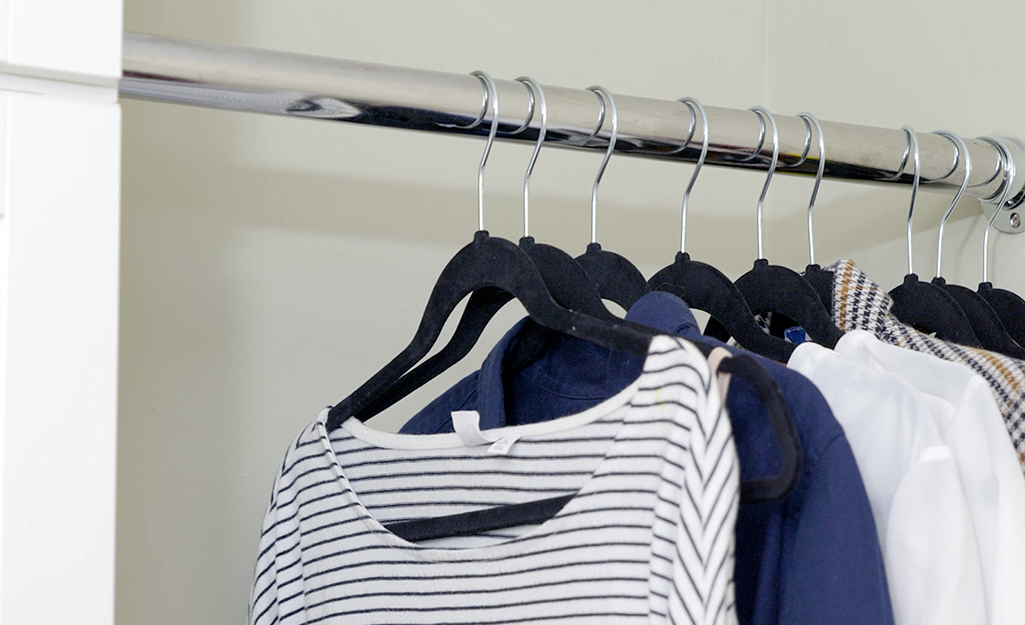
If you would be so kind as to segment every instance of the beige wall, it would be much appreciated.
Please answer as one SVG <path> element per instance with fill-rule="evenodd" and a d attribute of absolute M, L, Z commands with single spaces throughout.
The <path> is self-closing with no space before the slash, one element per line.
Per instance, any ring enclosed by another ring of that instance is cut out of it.
<path fill-rule="evenodd" d="M 473 140 L 128 101 L 124 105 L 123 261 L 120 395 L 117 617 L 122 624 L 238 623 L 243 619 L 260 525 L 274 473 L 289 442 L 321 407 L 341 399 L 406 345 L 439 270 L 475 228 L 475 169 L 483 143 Z M 1025 136 L 1018 110 L 1025 88 L 1002 61 L 1009 36 L 993 25 L 1023 23 L 1025 5 L 989 0 L 965 8 L 956 2 L 708 2 L 427 2 L 127 0 L 126 30 L 458 72 L 486 69 L 498 78 L 529 74 L 544 83 L 583 87 L 597 82 L 616 92 L 672 99 L 691 94 L 708 104 L 735 107 L 762 104 L 783 115 L 810 109 L 823 119 L 896 127 L 908 123 L 923 132 L 945 127 L 968 136 L 998 131 Z M 671 261 L 678 239 L 678 206 L 690 167 L 616 157 L 603 182 L 599 240 L 631 258 L 648 274 Z M 909 192 L 826 182 L 820 192 L 816 244 L 820 262 L 850 255 L 888 289 L 904 275 L 903 226 Z M 690 251 L 737 277 L 755 257 L 754 207 L 762 178 L 742 171 L 705 170 L 692 197 Z M 587 242 L 590 182 L 601 156 L 546 149 L 534 174 L 531 234 L 574 252 Z M 776 177 L 767 208 L 766 250 L 771 260 L 800 269 L 807 261 L 803 210 L 811 181 Z M 491 232 L 511 238 L 520 236 L 519 186 L 530 148 L 503 144 L 494 150 L 486 181 L 487 220 Z M 981 234 L 978 203 L 965 201 L 949 231 L 946 276 L 967 285 L 979 282 Z M 378 427 L 393 429 L 421 405 L 479 364 L 489 345 L 519 316 L 511 305 L 462 366 L 376 420 Z M 923 193 L 916 214 L 916 269 L 931 278 L 935 228 L 946 198 Z M 1015 261 L 1025 260 L 1025 238 L 996 236 L 995 284 L 1025 292 Z"/>

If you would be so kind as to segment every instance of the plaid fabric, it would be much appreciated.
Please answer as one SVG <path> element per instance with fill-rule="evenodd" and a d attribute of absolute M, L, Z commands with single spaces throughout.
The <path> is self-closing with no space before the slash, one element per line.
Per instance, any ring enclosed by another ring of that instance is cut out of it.
<path fill-rule="evenodd" d="M 962 346 L 932 337 L 903 324 L 890 313 L 892 301 L 887 292 L 873 282 L 849 259 L 843 259 L 826 268 L 834 273 L 832 315 L 837 326 L 844 331 L 859 329 L 869 331 L 882 341 L 920 352 L 931 354 L 945 360 L 963 363 L 985 379 L 991 388 L 1002 414 L 1020 463 L 1025 468 L 1025 362 L 986 351 Z"/>

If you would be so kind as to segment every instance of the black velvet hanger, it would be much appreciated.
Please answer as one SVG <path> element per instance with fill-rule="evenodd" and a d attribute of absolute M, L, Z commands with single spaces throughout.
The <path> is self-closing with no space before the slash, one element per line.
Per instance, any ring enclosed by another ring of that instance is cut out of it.
<path fill-rule="evenodd" d="M 894 302 L 890 312 L 904 323 L 924 333 L 933 334 L 940 339 L 969 347 L 981 348 L 982 344 L 976 335 L 968 317 L 951 293 L 935 284 L 920 281 L 915 273 L 908 273 L 903 282 L 888 293 Z"/>
<path fill-rule="evenodd" d="M 671 292 L 679 297 L 692 308 L 703 311 L 724 325 L 740 344 L 751 351 L 780 362 L 787 362 L 794 349 L 794 345 L 764 333 L 756 321 L 744 297 L 734 284 L 720 271 L 708 264 L 692 260 L 685 250 L 686 222 L 689 197 L 706 158 L 709 145 L 709 131 L 708 118 L 702 105 L 695 98 L 680 99 L 691 111 L 692 126 L 687 144 L 693 136 L 699 114 L 701 119 L 703 140 L 701 151 L 684 194 L 681 210 L 681 252 L 677 253 L 673 262 L 652 276 L 647 283 L 651 290 Z"/>
<path fill-rule="evenodd" d="M 983 247 L 983 279 L 978 288 L 978 294 L 988 302 L 1002 322 L 1009 335 L 1020 345 L 1025 347 L 1025 300 L 1011 291 L 994 287 L 988 279 L 989 251 L 989 234 L 994 222 L 1001 210 L 1007 208 L 1013 187 L 1009 182 L 1014 180 L 1015 172 L 1015 164 L 1005 143 L 998 138 L 987 136 L 979 138 L 991 144 L 998 153 L 1004 174 L 1003 192 L 995 205 L 994 210 L 984 232 Z"/>
<path fill-rule="evenodd" d="M 817 264 L 813 263 L 808 265 L 802 275 L 818 296 L 828 314 L 832 317 L 832 304 L 834 281 L 835 277 L 834 272 L 823 268 Z M 770 321 L 770 334 L 782 338 L 787 330 L 799 324 L 785 315 L 781 314 L 773 314 Z"/>
<path fill-rule="evenodd" d="M 1014 341 L 1020 345 L 1025 344 L 1025 300 L 1013 292 L 1008 290 L 993 287 L 992 283 L 987 281 L 980 283 L 977 293 L 989 304 L 1002 323 L 1005 329 Z"/>
<path fill-rule="evenodd" d="M 611 349 L 644 355 L 651 337 L 648 332 L 626 327 L 605 308 L 584 271 L 568 255 L 554 247 L 534 244 L 533 239 L 524 236 L 519 247 L 504 239 L 490 237 L 482 228 L 474 236 L 472 242 L 460 250 L 446 266 L 434 288 L 414 339 L 400 354 L 351 395 L 330 409 L 327 422 L 328 431 L 335 429 L 346 419 L 353 416 L 365 421 L 439 373 L 467 353 L 488 321 L 506 301 L 498 291 L 503 291 L 519 300 L 538 325 L 600 344 Z M 424 369 L 403 380 L 408 371 L 425 357 L 439 337 L 446 321 L 461 300 L 479 290 L 483 294 L 471 300 L 470 318 L 461 320 L 457 328 L 461 333 L 450 342 L 453 346 L 426 363 Z M 473 72 L 485 86 L 485 112 L 490 102 L 493 114 L 491 127 L 478 173 L 478 201 L 479 223 L 483 222 L 483 170 L 496 133 L 499 116 L 498 95 L 492 79 L 485 72 Z M 541 129 L 524 181 L 524 213 L 527 218 L 529 179 L 547 129 L 547 111 L 542 89 L 534 79 L 520 77 L 530 89 L 532 118 L 536 94 L 541 106 Z M 553 297 L 553 289 L 573 310 L 560 305 Z"/>
<path fill-rule="evenodd" d="M 794 428 L 792 416 L 779 388 L 772 376 L 751 357 L 741 354 L 724 359 L 718 370 L 731 373 L 751 383 L 766 409 L 779 443 L 782 459 L 779 476 L 741 482 L 740 502 L 748 504 L 779 500 L 790 493 L 799 479 L 803 460 L 798 436 Z M 410 542 L 418 542 L 456 536 L 472 536 L 482 532 L 543 523 L 557 514 L 576 495 L 567 495 L 547 499 L 503 506 L 453 515 L 393 523 L 385 526 L 387 530 Z M 714 347 L 698 344 L 694 344 L 707 357 Z"/>
<path fill-rule="evenodd" d="M 1025 358 L 1025 351 L 1009 334 L 996 312 L 983 296 L 968 288 L 947 283 L 941 276 L 942 266 L 943 236 L 946 223 L 967 187 L 971 174 L 972 167 L 970 154 L 961 138 L 947 130 L 936 132 L 951 141 L 956 151 L 955 170 L 959 161 L 964 161 L 965 171 L 961 185 L 939 225 L 937 249 L 937 275 L 931 282 L 951 295 L 965 314 L 977 338 L 984 349 L 1018 359 Z"/>
<path fill-rule="evenodd" d="M 487 293 L 478 297 L 472 296 L 449 343 L 441 350 L 377 397 L 373 406 L 368 408 L 368 413 L 376 413 L 389 407 L 449 368 L 468 354 L 493 316 L 509 299 L 497 293 Z M 605 308 L 597 282 L 567 253 L 554 246 L 536 243 L 532 237 L 524 236 L 518 244 L 530 258 L 538 270 L 553 299 L 561 307 L 613 323 L 622 321 Z M 531 320 L 525 325 L 504 364 L 510 375 L 514 375 L 542 357 L 554 343 L 558 333 Z M 524 226 L 526 231 L 529 217 L 529 182 L 547 132 L 547 107 L 542 87 L 528 76 L 516 79 L 528 87 L 530 107 L 526 120 L 532 119 L 538 104 L 540 109 L 540 126 L 536 143 L 525 173 L 523 190 Z M 614 145 L 614 136 L 592 192 L 592 210 L 595 204 L 597 186 Z M 600 98 L 602 108 L 597 133 L 604 118 L 604 98 Z M 636 331 L 648 332 L 638 326 L 633 326 Z M 614 130 L 618 127 L 613 115 Z"/>
<path fill-rule="evenodd" d="M 917 135 L 909 125 L 902 128 L 906 135 L 910 151 L 913 155 L 914 170 L 911 199 L 907 220 L 908 271 L 902 283 L 888 293 L 894 302 L 890 312 L 904 323 L 924 333 L 933 334 L 938 338 L 969 347 L 982 348 L 981 344 L 968 317 L 951 293 L 937 284 L 920 281 L 912 268 L 912 219 L 920 178 L 920 157 Z M 944 218 L 948 217 L 953 205 Z"/>
<path fill-rule="evenodd" d="M 797 115 L 805 123 L 807 134 L 804 150 L 800 159 L 789 167 L 798 167 L 806 161 L 809 155 L 813 137 L 813 127 L 818 140 L 818 161 L 815 179 L 807 210 L 808 225 L 809 263 L 802 275 L 817 295 L 827 313 L 832 317 L 833 292 L 835 276 L 834 272 L 823 268 L 815 262 L 814 234 L 813 215 L 818 193 L 824 173 L 826 161 L 824 136 L 820 123 L 812 113 L 802 112 Z M 773 314 L 770 323 L 770 333 L 774 336 L 785 336 L 786 331 L 798 324 L 784 314 Z"/>
<path fill-rule="evenodd" d="M 420 325 L 412 342 L 394 359 L 351 395 L 329 410 L 327 425 L 329 431 L 336 429 L 346 419 L 355 416 L 364 422 L 376 413 L 369 408 L 381 405 L 380 397 L 418 362 L 424 358 L 437 340 L 446 321 L 461 300 L 475 291 L 486 288 L 498 288 L 516 297 L 536 322 L 547 328 L 596 343 L 610 349 L 645 356 L 652 336 L 620 323 L 605 321 L 560 307 L 554 300 L 532 259 L 523 249 L 504 239 L 489 237 L 486 231 L 477 231 L 472 242 L 460 250 L 446 266 L 432 292 Z"/>
<path fill-rule="evenodd" d="M 735 284 L 744 297 L 753 313 L 757 315 L 771 313 L 784 315 L 802 327 L 809 336 L 819 344 L 832 348 L 843 334 L 834 324 L 827 308 L 823 306 L 820 296 L 800 274 L 784 266 L 771 265 L 762 255 L 762 240 L 761 213 L 767 192 L 778 163 L 779 149 L 777 126 L 771 113 L 763 107 L 753 107 L 749 109 L 757 113 L 764 129 L 766 120 L 771 128 L 773 147 L 766 180 L 757 204 L 758 244 L 759 259 L 755 261 L 752 269 L 736 280 Z M 710 320 L 705 329 L 705 334 L 725 341 L 730 337 L 727 329 L 719 322 Z"/>
<path fill-rule="evenodd" d="M 678 296 L 692 308 L 706 312 L 723 326 L 744 348 L 779 362 L 786 363 L 796 346 L 764 332 L 754 319 L 754 315 L 742 293 L 732 281 L 713 266 L 690 259 L 689 253 L 677 253 L 674 262 L 650 277 L 648 284 L 652 290 L 670 292 Z"/>
<path fill-rule="evenodd" d="M 949 284 L 941 277 L 937 276 L 931 282 L 943 289 L 953 297 L 965 314 L 976 336 L 984 349 L 1017 359 L 1025 359 L 1025 350 L 1008 333 L 999 317 L 990 304 L 978 293 L 964 286 Z"/>
<path fill-rule="evenodd" d="M 363 411 L 369 415 L 377 414 L 390 407 L 456 364 L 470 352 L 493 317 L 513 296 L 507 292 L 492 287 L 473 292 L 450 340 L 441 350 L 407 373 L 377 396 L 372 404 Z M 642 332 L 648 330 L 622 321 L 605 308 L 593 281 L 574 259 L 561 249 L 549 245 L 536 243 L 532 237 L 523 237 L 518 245 L 530 258 L 556 304 L 564 308 L 588 315 L 607 322 L 618 323 Z M 520 333 L 503 366 L 512 376 L 535 362 L 550 348 L 559 333 L 530 319 Z"/>
<path fill-rule="evenodd" d="M 813 288 L 801 275 L 785 267 L 770 265 L 766 259 L 755 260 L 753 269 L 741 276 L 735 283 L 755 315 L 770 313 L 782 314 L 804 329 L 815 342 L 832 349 L 843 334 L 833 322 L 827 308 L 824 307 L 818 293 Z M 716 320 L 710 319 L 705 329 L 704 334 L 726 341 L 732 333 Z"/>
<path fill-rule="evenodd" d="M 525 237 L 520 239 L 520 247 L 524 249 L 537 267 L 557 303 L 566 308 L 612 323 L 618 323 L 642 332 L 649 330 L 618 318 L 605 307 L 597 282 L 581 265 L 566 252 L 554 246 L 536 243 L 532 237 Z M 508 375 L 513 376 L 540 359 L 554 343 L 558 333 L 535 322 L 528 321 L 519 334 L 518 339 L 507 356 L 504 365 Z"/>

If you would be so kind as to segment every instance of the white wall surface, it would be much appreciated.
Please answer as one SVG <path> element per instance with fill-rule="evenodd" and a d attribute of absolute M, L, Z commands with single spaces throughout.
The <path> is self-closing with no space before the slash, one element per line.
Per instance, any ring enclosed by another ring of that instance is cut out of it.
<path fill-rule="evenodd" d="M 223 623 L 243 620 L 259 531 L 273 476 L 288 443 L 321 408 L 346 396 L 409 342 L 439 270 L 475 229 L 475 174 L 482 141 L 141 102 L 124 102 L 124 121 L 117 616 L 120 623 Z M 1025 136 L 1017 109 L 1025 88 L 999 64 L 1004 40 L 982 16 L 999 12 L 999 24 L 1022 23 L 1025 6 L 986 0 L 966 15 L 958 2 L 772 2 L 498 2 L 204 1 L 128 0 L 125 27 L 135 31 L 457 72 L 485 69 L 497 77 L 533 76 L 543 83 L 583 87 L 597 82 L 616 92 L 671 99 L 692 95 L 711 105 L 741 107 L 762 104 L 783 115 L 809 109 L 822 119 L 896 127 L 910 123 L 922 132 L 945 127 L 970 136 L 998 130 Z M 611 162 L 601 189 L 599 241 L 633 259 L 648 275 L 671 261 L 678 245 L 679 203 L 691 167 L 619 157 Z M 826 182 L 819 195 L 816 245 L 820 263 L 850 255 L 887 289 L 904 274 L 903 237 L 908 191 Z M 692 196 L 689 247 L 692 254 L 738 277 L 755 258 L 754 205 L 763 179 L 757 174 L 705 168 Z M 601 156 L 543 149 L 532 183 L 532 235 L 574 252 L 587 243 L 590 183 Z M 799 269 L 807 262 L 804 208 L 812 183 L 778 176 L 767 206 L 766 249 L 770 260 Z M 496 145 L 486 176 L 486 218 L 491 232 L 514 239 L 520 235 L 520 183 L 531 148 Z M 946 277 L 965 284 L 978 283 L 981 265 L 978 203 L 965 200 L 948 229 Z M 510 305 L 460 367 L 375 420 L 376 426 L 392 430 L 442 389 L 478 366 L 488 347 L 519 315 Z M 931 278 L 935 229 L 947 197 L 923 193 L 916 214 L 916 269 Z M 1015 271 L 1025 240 L 997 235 L 992 278 L 997 285 L 1025 293 L 1025 278 Z"/>

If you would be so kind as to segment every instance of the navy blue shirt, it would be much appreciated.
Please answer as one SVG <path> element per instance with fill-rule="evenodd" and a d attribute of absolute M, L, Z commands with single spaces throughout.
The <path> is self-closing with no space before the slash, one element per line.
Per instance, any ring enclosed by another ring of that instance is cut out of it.
<path fill-rule="evenodd" d="M 741 503 L 737 519 L 735 585 L 739 622 L 754 625 L 892 625 L 893 619 L 876 528 L 858 468 L 843 431 L 817 388 L 800 374 L 770 360 L 754 356 L 775 379 L 786 400 L 801 441 L 803 456 L 802 473 L 793 491 L 779 502 Z M 622 355 L 571 337 L 560 337 L 551 350 L 512 380 L 508 397 L 502 383 L 502 361 L 526 320 L 513 327 L 492 350 L 479 371 L 470 374 L 415 415 L 400 431 L 415 434 L 453 431 L 452 410 L 478 410 L 482 429 L 546 420 L 585 410 L 626 387 L 641 371 L 644 358 Z M 767 414 L 752 385 L 735 375 L 729 386 L 727 402 L 743 480 L 777 475 L 781 467 L 779 448 Z M 690 309 L 675 295 L 657 291 L 643 296 L 628 312 L 627 319 L 696 342 L 722 346 L 721 342 L 703 336 Z"/>

